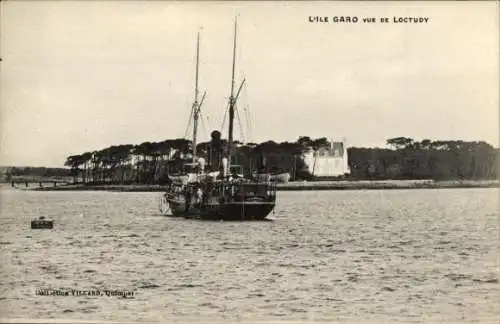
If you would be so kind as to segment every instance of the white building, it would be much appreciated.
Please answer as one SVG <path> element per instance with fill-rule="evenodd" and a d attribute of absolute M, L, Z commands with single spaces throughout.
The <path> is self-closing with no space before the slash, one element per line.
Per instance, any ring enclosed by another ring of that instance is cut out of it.
<path fill-rule="evenodd" d="M 305 164 L 308 166 L 309 172 L 315 176 L 324 177 L 340 176 L 350 172 L 348 164 L 347 150 L 344 142 L 332 142 L 331 147 L 324 147 L 315 152 L 312 149 L 303 156 Z"/>

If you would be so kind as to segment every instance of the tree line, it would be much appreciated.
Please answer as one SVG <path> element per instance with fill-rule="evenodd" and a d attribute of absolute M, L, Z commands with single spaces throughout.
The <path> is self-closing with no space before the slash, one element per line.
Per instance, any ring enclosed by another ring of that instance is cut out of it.
<path fill-rule="evenodd" d="M 64 164 L 68 167 L 75 182 L 81 182 L 89 184 L 118 183 L 123 184 L 138 183 L 151 184 L 168 182 L 167 174 L 180 171 L 183 163 L 189 160 L 192 152 L 192 141 L 180 138 L 178 139 L 169 139 L 159 142 L 144 142 L 138 145 L 131 144 L 112 146 L 96 151 L 68 156 Z M 259 167 L 259 161 L 264 157 L 266 161 L 266 170 L 270 172 L 294 172 L 301 178 L 309 176 L 302 159 L 301 154 L 310 148 L 316 150 L 322 147 L 330 145 L 326 138 L 312 139 L 308 137 L 302 137 L 296 142 L 289 142 L 277 143 L 273 141 L 268 141 L 260 144 L 252 143 L 243 144 L 237 141 L 233 143 L 233 162 L 243 166 L 245 173 Z M 196 145 L 196 155 L 210 161 L 211 148 L 212 142 L 203 142 Z M 222 139 L 219 145 L 224 149 L 227 145 L 227 141 Z"/>
<path fill-rule="evenodd" d="M 359 180 L 394 179 L 426 179 L 445 180 L 468 179 L 496 179 L 498 175 L 499 157 L 500 150 L 485 142 L 447 141 L 423 140 L 419 142 L 407 137 L 388 138 L 387 143 L 391 148 L 367 148 L 351 147 L 346 150 L 350 174 L 339 177 Z M 189 155 L 192 151 L 192 141 L 185 139 L 170 139 L 159 142 L 145 142 L 138 145 L 128 144 L 108 147 L 98 151 L 69 156 L 64 165 L 70 168 L 70 174 L 77 180 L 88 184 L 113 183 L 141 183 L 148 184 L 168 182 L 167 174 L 179 171 L 182 163 L 189 159 Z M 261 167 L 264 159 L 266 171 L 274 173 L 289 172 L 293 180 L 312 180 L 316 177 L 306 164 L 303 155 L 306 151 L 316 152 L 320 149 L 332 145 L 325 137 L 314 139 L 307 136 L 301 136 L 294 142 L 280 142 L 268 141 L 261 143 L 234 143 L 232 163 L 242 165 L 247 174 Z M 211 142 L 198 143 L 196 150 L 197 155 L 210 161 Z M 222 147 L 227 146 L 227 142 L 222 139 Z"/>
<path fill-rule="evenodd" d="M 396 137 L 386 141 L 393 149 L 367 148 L 359 148 L 353 147 L 348 149 L 348 162 L 352 178 L 361 179 L 432 179 L 436 180 L 497 179 L 499 175 L 500 157 L 500 150 L 483 141 L 468 142 L 459 140 L 451 141 L 433 141 L 426 139 L 419 142 L 407 137 Z"/>
<path fill-rule="evenodd" d="M 500 150 L 483 141 L 468 142 L 464 141 L 436 141 L 426 140 L 418 141 L 405 137 L 397 137 L 386 140 L 389 148 L 373 148 L 353 147 L 347 148 L 347 156 L 350 173 L 336 178 L 359 180 L 412 179 L 456 180 L 463 179 L 497 179 L 499 174 L 499 158 Z M 113 183 L 120 184 L 163 184 L 168 182 L 167 174 L 178 172 L 182 164 L 187 161 L 192 150 L 192 141 L 185 139 L 168 139 L 160 142 L 146 142 L 136 145 L 115 145 L 99 150 L 68 156 L 64 164 L 67 168 L 11 168 L 7 175 L 14 176 L 30 175 L 49 176 L 71 176 L 74 182 L 93 184 Z M 294 142 L 280 142 L 268 141 L 261 143 L 234 143 L 232 163 L 242 165 L 247 175 L 253 170 L 265 168 L 268 172 L 276 173 L 289 172 L 292 180 L 312 180 L 317 178 L 304 161 L 303 154 L 307 151 L 317 152 L 322 148 L 332 145 L 325 137 L 314 139 L 307 136 L 301 136 Z M 211 161 L 213 148 L 213 141 L 198 143 L 196 152 L 197 156 L 204 157 L 207 161 Z M 220 139 L 219 147 L 227 147 L 227 141 Z"/>

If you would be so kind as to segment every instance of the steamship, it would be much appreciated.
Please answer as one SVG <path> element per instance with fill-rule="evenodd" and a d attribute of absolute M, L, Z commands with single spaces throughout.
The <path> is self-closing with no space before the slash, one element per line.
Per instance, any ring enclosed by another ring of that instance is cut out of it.
<path fill-rule="evenodd" d="M 233 163 L 235 159 L 233 153 L 235 144 L 233 140 L 233 128 L 236 105 L 244 80 L 235 95 L 235 74 L 237 30 L 237 19 L 235 19 L 234 30 L 232 71 L 231 88 L 229 100 L 229 124 L 227 144 L 223 144 L 220 131 L 213 131 L 211 135 L 210 149 L 208 161 L 201 157 L 197 157 L 196 152 L 198 120 L 203 99 L 198 103 L 199 32 L 197 39 L 195 96 L 192 108 L 193 125 L 192 148 L 192 161 L 183 164 L 181 175 L 170 176 L 171 183 L 168 187 L 163 197 L 164 202 L 169 208 L 172 216 L 208 220 L 242 221 L 263 220 L 274 210 L 276 202 L 276 185 L 264 174 L 253 175 L 249 172 L 244 172 L 242 166 Z"/>

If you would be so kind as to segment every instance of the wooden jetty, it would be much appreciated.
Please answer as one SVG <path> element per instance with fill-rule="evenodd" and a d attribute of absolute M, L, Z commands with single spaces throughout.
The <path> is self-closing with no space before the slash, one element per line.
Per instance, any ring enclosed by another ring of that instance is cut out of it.
<path fill-rule="evenodd" d="M 30 188 L 34 186 L 30 184 L 34 184 L 41 188 L 49 186 L 56 187 L 59 185 L 67 185 L 71 183 L 64 181 L 51 180 L 47 180 L 33 181 L 34 180 L 28 181 L 17 181 L 13 180 L 15 181 L 11 181 L 11 187 L 14 188 Z"/>

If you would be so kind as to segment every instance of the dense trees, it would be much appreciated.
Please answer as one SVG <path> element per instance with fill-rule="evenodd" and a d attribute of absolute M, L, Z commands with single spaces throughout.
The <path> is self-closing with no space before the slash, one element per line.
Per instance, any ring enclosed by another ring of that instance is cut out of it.
<path fill-rule="evenodd" d="M 387 140 L 388 148 L 366 148 L 352 147 L 347 149 L 348 164 L 351 172 L 350 179 L 424 179 L 447 180 L 474 179 L 498 179 L 500 162 L 499 156 L 500 150 L 484 142 L 446 141 L 433 141 L 426 139 L 419 142 L 407 137 L 397 137 Z M 67 168 L 48 168 L 20 167 L 6 168 L 2 173 L 5 179 L 27 176 L 44 177 L 72 177 L 74 181 L 91 184 L 114 183 L 163 183 L 167 180 L 166 173 L 178 171 L 183 161 L 191 158 L 192 143 L 185 139 L 169 139 L 159 142 L 146 142 L 136 145 L 118 145 L 105 148 L 101 150 L 68 156 L 64 164 Z M 313 139 L 303 135 L 294 142 L 277 143 L 271 140 L 261 143 L 235 143 L 233 162 L 242 165 L 247 174 L 252 170 L 264 169 L 274 173 L 289 172 L 292 179 L 313 179 L 314 177 L 304 162 L 303 153 L 309 150 L 317 151 L 322 147 L 331 145 L 326 138 Z M 216 132 L 212 135 L 213 146 L 209 141 L 197 144 L 197 153 L 213 164 L 221 158 L 214 152 L 214 145 L 220 150 L 227 146 L 227 141 L 220 138 L 220 133 Z"/>
<path fill-rule="evenodd" d="M 65 166 L 70 167 L 70 173 L 74 178 L 76 182 L 90 183 L 94 184 L 111 183 L 153 183 L 161 181 L 164 176 L 166 163 L 167 161 L 180 160 L 182 156 L 189 152 L 191 148 L 191 142 L 185 139 L 176 139 L 159 142 L 146 142 L 136 145 L 128 144 L 108 147 L 98 151 L 89 152 L 79 155 L 73 155 L 68 157 L 65 162 Z"/>
<path fill-rule="evenodd" d="M 174 173 L 180 170 L 181 164 L 191 158 L 192 146 L 191 141 L 184 139 L 171 139 L 160 142 L 146 142 L 136 145 L 125 145 L 113 146 L 97 151 L 84 153 L 80 155 L 70 155 L 65 162 L 65 166 L 69 167 L 70 175 L 74 177 L 74 181 L 92 184 L 115 183 L 164 183 L 167 179 L 167 173 Z M 241 164 L 247 174 L 252 170 L 264 168 L 271 172 L 292 172 L 300 178 L 310 178 L 301 156 L 304 151 L 310 149 L 317 149 L 322 145 L 330 145 L 325 138 L 311 141 L 308 137 L 308 141 L 276 143 L 271 140 L 260 144 L 252 143 L 243 144 L 238 142 L 234 142 L 233 157 L 233 163 Z M 220 138 L 220 133 L 214 132 L 212 136 L 213 146 L 210 141 L 197 144 L 197 154 L 213 164 L 221 158 L 215 152 L 223 150 L 227 145 L 227 141 Z"/>
<path fill-rule="evenodd" d="M 427 139 L 417 142 L 405 137 L 400 137 L 387 140 L 387 144 L 393 146 L 393 149 L 348 148 L 348 163 L 351 170 L 351 177 L 361 179 L 433 179 L 437 180 L 486 179 L 495 179 L 499 176 L 498 169 L 500 161 L 499 156 L 500 150 L 494 148 L 486 142 L 440 141 L 431 141 Z"/>
<path fill-rule="evenodd" d="M 386 140 L 391 149 L 350 147 L 346 150 L 352 179 L 492 179 L 498 176 L 499 150 L 484 142 L 444 141 L 423 140 L 419 142 L 407 137 L 399 137 Z M 74 179 L 86 183 L 165 183 L 167 172 L 177 172 L 182 162 L 190 158 L 192 142 L 185 139 L 169 139 L 161 142 L 146 142 L 136 145 L 123 145 L 113 146 L 97 151 L 69 156 L 65 163 Z M 242 165 L 247 173 L 262 168 L 275 173 L 290 172 L 293 179 L 309 179 L 314 178 L 303 161 L 303 153 L 308 150 L 316 151 L 330 144 L 326 138 L 313 139 L 303 135 L 295 142 L 277 143 L 273 141 L 267 141 L 259 144 L 251 143 L 235 145 L 233 162 Z M 214 157 L 214 151 L 209 142 L 197 144 L 197 154 L 204 157 L 207 161 L 217 161 L 218 157 Z M 214 132 L 212 140 L 216 139 L 216 145 L 220 148 L 226 147 L 227 142 Z"/>

